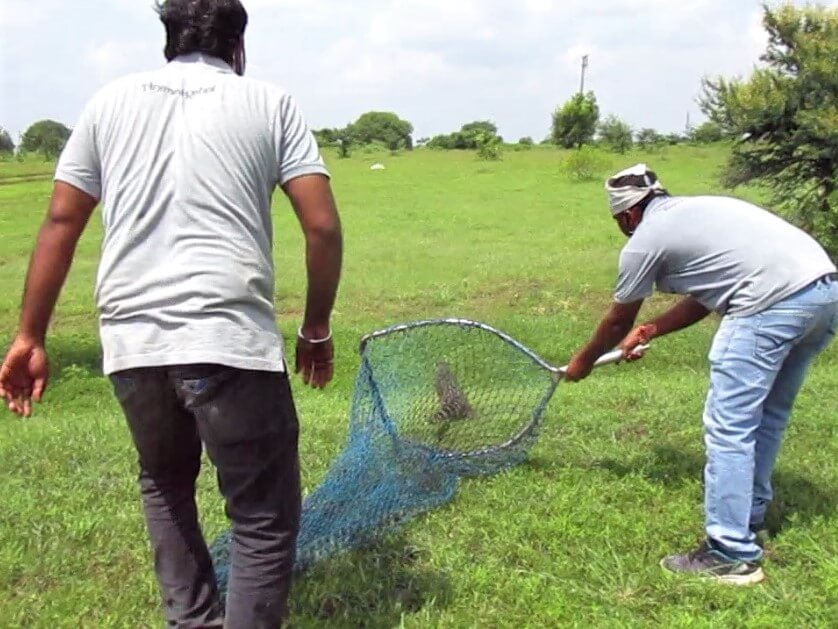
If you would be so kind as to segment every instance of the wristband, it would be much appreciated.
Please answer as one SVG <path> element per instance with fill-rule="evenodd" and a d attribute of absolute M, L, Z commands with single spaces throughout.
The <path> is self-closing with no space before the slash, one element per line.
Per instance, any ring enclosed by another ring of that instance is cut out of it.
<path fill-rule="evenodd" d="M 302 327 L 299 327 L 297 334 L 298 338 L 307 342 L 311 344 L 322 344 L 327 342 L 332 339 L 332 332 L 330 328 L 329 333 L 326 337 L 319 339 L 309 339 L 304 336 L 302 332 Z"/>

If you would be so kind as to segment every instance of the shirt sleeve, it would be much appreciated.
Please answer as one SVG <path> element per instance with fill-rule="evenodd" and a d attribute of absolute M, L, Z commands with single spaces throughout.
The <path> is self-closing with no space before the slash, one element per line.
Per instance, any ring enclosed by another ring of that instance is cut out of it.
<path fill-rule="evenodd" d="M 279 118 L 275 127 L 278 163 L 277 182 L 280 187 L 295 177 L 311 174 L 320 174 L 330 176 L 321 155 L 316 139 L 307 124 L 297 104 L 293 98 L 286 95 L 282 100 L 279 110 Z"/>
<path fill-rule="evenodd" d="M 624 250 L 620 255 L 619 274 L 614 299 L 618 303 L 624 304 L 633 303 L 647 298 L 653 295 L 657 275 L 660 268 L 661 258 L 659 253 L 648 251 Z"/>
<path fill-rule="evenodd" d="M 86 105 L 63 150 L 57 164 L 54 180 L 61 181 L 76 187 L 97 200 L 101 198 L 101 163 L 96 140 L 95 104 L 91 102 Z"/>

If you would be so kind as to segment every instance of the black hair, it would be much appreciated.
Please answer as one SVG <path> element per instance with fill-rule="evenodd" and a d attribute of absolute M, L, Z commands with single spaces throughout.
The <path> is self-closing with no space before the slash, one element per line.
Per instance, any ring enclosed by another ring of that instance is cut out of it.
<path fill-rule="evenodd" d="M 645 175 L 626 175 L 619 177 L 609 179 L 607 184 L 611 187 L 624 187 L 628 186 L 639 187 L 644 187 L 652 185 L 658 181 L 658 177 L 654 171 L 647 170 Z M 648 205 L 654 198 L 662 196 L 670 196 L 669 192 L 664 188 L 651 190 L 646 197 L 633 207 L 639 208 L 643 212 Z"/>
<path fill-rule="evenodd" d="M 237 46 L 247 26 L 248 14 L 239 0 L 163 0 L 157 2 L 156 10 L 165 28 L 166 36 L 165 56 L 168 62 L 178 56 L 197 52 L 217 57 L 232 64 Z"/>

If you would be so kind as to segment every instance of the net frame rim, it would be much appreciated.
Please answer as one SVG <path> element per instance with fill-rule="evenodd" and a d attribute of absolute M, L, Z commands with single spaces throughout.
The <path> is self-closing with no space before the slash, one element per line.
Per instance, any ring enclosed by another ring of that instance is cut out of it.
<path fill-rule="evenodd" d="M 488 324 L 474 320 L 462 318 L 435 318 L 411 321 L 390 326 L 365 334 L 361 339 L 359 345 L 359 354 L 363 355 L 370 342 L 384 337 L 418 328 L 436 326 L 449 326 L 475 328 L 493 334 L 523 353 L 539 366 L 550 372 L 556 378 L 560 378 L 561 370 L 544 359 L 531 349 L 508 334 Z"/>

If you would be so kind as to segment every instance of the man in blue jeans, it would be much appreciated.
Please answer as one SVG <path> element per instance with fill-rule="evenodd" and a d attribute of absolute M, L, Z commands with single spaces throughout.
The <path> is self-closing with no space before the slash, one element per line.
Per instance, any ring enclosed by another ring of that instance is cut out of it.
<path fill-rule="evenodd" d="M 819 244 L 806 233 L 760 207 L 733 198 L 716 196 L 672 197 L 643 163 L 611 177 L 606 184 L 613 216 L 629 241 L 621 253 L 618 283 L 613 304 L 590 342 L 572 358 L 567 379 L 575 382 L 588 376 L 597 357 L 619 344 L 629 359 L 637 345 L 695 324 L 714 311 L 723 317 L 710 352 L 711 384 L 704 413 L 707 460 L 705 471 L 706 540 L 694 551 L 663 558 L 662 567 L 674 572 L 698 574 L 741 585 L 757 583 L 765 577 L 759 564 L 763 555 L 755 534 L 763 525 L 772 496 L 771 476 L 797 393 L 813 360 L 830 344 L 838 326 L 838 282 L 835 265 Z M 652 295 L 656 286 L 661 292 L 687 295 L 674 308 L 646 324 L 633 327 L 644 300 Z"/>

